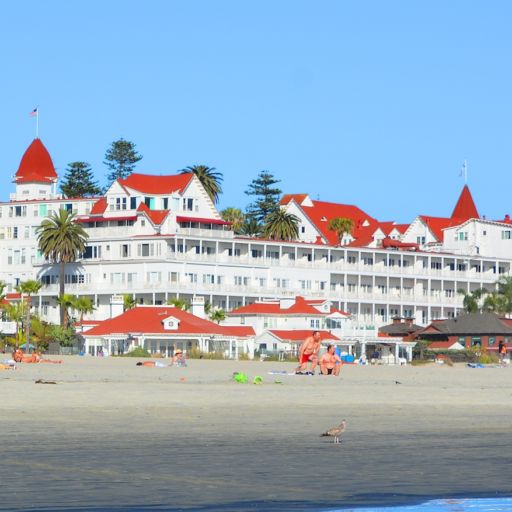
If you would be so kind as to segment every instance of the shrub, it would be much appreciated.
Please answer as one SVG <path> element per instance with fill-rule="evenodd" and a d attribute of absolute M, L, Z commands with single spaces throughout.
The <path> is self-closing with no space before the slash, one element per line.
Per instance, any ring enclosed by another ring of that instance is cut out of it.
<path fill-rule="evenodd" d="M 131 351 L 127 353 L 125 353 L 123 357 L 132 357 L 143 358 L 147 358 L 151 357 L 151 354 L 145 349 L 141 347 L 137 347 Z"/>

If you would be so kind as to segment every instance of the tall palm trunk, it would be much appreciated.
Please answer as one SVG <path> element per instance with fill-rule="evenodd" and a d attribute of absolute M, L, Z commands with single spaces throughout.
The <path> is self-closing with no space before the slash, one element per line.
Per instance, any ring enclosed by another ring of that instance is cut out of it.
<path fill-rule="evenodd" d="M 61 261 L 59 265 L 59 296 L 62 297 L 65 291 L 65 262 Z M 60 325 L 65 328 L 65 320 L 66 306 L 61 299 L 60 308 Z"/>

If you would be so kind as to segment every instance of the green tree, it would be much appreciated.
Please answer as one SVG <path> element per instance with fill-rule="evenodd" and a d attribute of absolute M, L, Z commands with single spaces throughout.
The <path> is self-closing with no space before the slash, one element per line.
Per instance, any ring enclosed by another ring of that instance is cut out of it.
<path fill-rule="evenodd" d="M 497 288 L 497 292 L 502 298 L 502 309 L 500 312 L 508 315 L 512 313 L 512 276 L 502 276 L 496 283 Z"/>
<path fill-rule="evenodd" d="M 210 320 L 219 324 L 220 324 L 221 321 L 225 320 L 226 316 L 226 311 L 225 313 L 224 309 L 218 308 L 214 308 L 211 312 L 209 316 Z"/>
<path fill-rule="evenodd" d="M 140 161 L 143 156 L 136 152 L 136 146 L 133 142 L 127 141 L 122 138 L 113 142 L 105 155 L 104 163 L 110 171 L 107 178 L 108 182 L 107 189 L 116 179 L 124 179 L 134 171 L 136 163 Z"/>
<path fill-rule="evenodd" d="M 94 178 L 90 164 L 86 162 L 77 161 L 75 162 L 69 163 L 62 183 L 60 187 L 63 194 L 69 198 L 92 196 L 101 194 L 101 190 Z"/>
<path fill-rule="evenodd" d="M 251 237 L 257 237 L 261 235 L 263 229 L 260 223 L 256 219 L 252 218 L 246 218 L 241 230 L 241 234 Z"/>
<path fill-rule="evenodd" d="M 37 345 L 38 350 L 45 350 L 49 347 L 49 343 L 52 339 L 52 330 L 54 326 L 51 324 L 42 320 L 36 316 L 31 318 L 31 339 L 34 344 Z"/>
<path fill-rule="evenodd" d="M 79 314 L 80 324 L 82 324 L 84 315 L 92 313 L 95 309 L 94 303 L 90 297 L 84 296 L 75 296 L 72 301 L 71 308 Z"/>
<path fill-rule="evenodd" d="M 176 307 L 185 311 L 188 311 L 191 307 L 189 302 L 187 300 L 176 297 L 172 297 L 167 300 L 167 305 L 172 305 Z"/>
<path fill-rule="evenodd" d="M 258 177 L 251 182 L 244 194 L 256 197 L 254 201 L 247 207 L 246 214 L 249 218 L 255 219 L 259 224 L 263 223 L 269 214 L 278 208 L 281 191 L 276 185 L 279 181 L 269 172 L 264 170 L 259 173 Z"/>
<path fill-rule="evenodd" d="M 481 299 L 484 295 L 488 293 L 486 289 L 481 288 L 468 293 L 467 291 L 461 288 L 457 290 L 459 294 L 463 295 L 463 305 L 465 312 L 470 313 L 476 313 L 482 311 Z"/>
<path fill-rule="evenodd" d="M 287 212 L 284 208 L 280 208 L 273 211 L 267 216 L 263 229 L 263 237 L 275 240 L 294 240 L 298 238 L 298 232 L 299 218 L 296 216 Z"/>
<path fill-rule="evenodd" d="M 4 292 L 6 287 L 6 283 L 4 281 L 0 280 L 0 306 L 3 301 L 5 297 L 5 296 Z"/>
<path fill-rule="evenodd" d="M 59 307 L 64 309 L 64 317 L 63 326 L 69 329 L 71 322 L 71 318 L 70 311 L 73 307 L 75 296 L 71 294 L 64 293 L 57 298 L 57 303 Z"/>
<path fill-rule="evenodd" d="M 4 308 L 6 316 L 9 321 L 15 322 L 16 326 L 16 337 L 14 343 L 19 346 L 23 339 L 22 324 L 23 321 L 26 316 L 28 308 L 26 302 L 14 302 L 7 304 Z"/>
<path fill-rule="evenodd" d="M 65 327 L 58 325 L 52 325 L 51 332 L 51 338 L 56 341 L 62 346 L 72 346 L 75 339 L 75 331 L 70 327 Z"/>
<path fill-rule="evenodd" d="M 328 225 L 328 229 L 335 232 L 337 236 L 338 240 L 338 244 L 340 245 L 342 244 L 343 236 L 346 234 L 351 234 L 354 226 L 354 223 L 352 219 L 348 218 L 338 217 L 330 219 Z"/>
<path fill-rule="evenodd" d="M 134 308 L 137 304 L 136 300 L 133 296 L 132 294 L 123 294 L 123 311 L 126 311 Z"/>
<path fill-rule="evenodd" d="M 222 192 L 221 183 L 223 179 L 222 173 L 216 171 L 216 169 L 203 165 L 194 165 L 186 168 L 181 171 L 182 174 L 191 173 L 197 177 L 213 203 L 217 203 L 219 196 Z"/>
<path fill-rule="evenodd" d="M 59 265 L 59 297 L 65 294 L 65 272 L 66 264 L 76 261 L 80 254 L 84 252 L 88 235 L 84 230 L 82 226 L 74 222 L 74 214 L 66 210 L 61 209 L 42 221 L 37 230 L 38 246 L 45 258 L 52 263 Z M 64 308 L 61 304 L 60 311 L 60 320 L 61 326 L 64 326 Z"/>
<path fill-rule="evenodd" d="M 503 314 L 507 312 L 507 300 L 505 296 L 500 294 L 496 292 L 492 292 L 485 297 L 482 308 L 483 311 L 492 312 L 499 314 Z"/>
<path fill-rule="evenodd" d="M 42 285 L 38 280 L 30 280 L 22 281 L 15 289 L 21 294 L 22 302 L 26 302 L 25 336 L 26 349 L 29 350 L 30 339 L 31 321 L 30 313 L 32 305 L 32 296 L 38 293 Z"/>
<path fill-rule="evenodd" d="M 228 207 L 221 211 L 220 214 L 223 220 L 232 224 L 232 228 L 235 233 L 241 233 L 245 220 L 245 216 L 241 209 L 232 207 Z"/>

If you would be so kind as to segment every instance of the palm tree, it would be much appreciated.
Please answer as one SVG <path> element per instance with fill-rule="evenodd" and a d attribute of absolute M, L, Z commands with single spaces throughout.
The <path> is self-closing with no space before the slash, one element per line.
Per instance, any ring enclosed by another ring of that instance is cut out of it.
<path fill-rule="evenodd" d="M 329 220 L 328 229 L 335 232 L 337 236 L 338 240 L 338 244 L 341 245 L 342 241 L 344 235 L 352 233 L 353 228 L 354 224 L 353 220 L 349 218 L 340 217 L 336 217 Z"/>
<path fill-rule="evenodd" d="M 25 341 L 27 352 L 30 348 L 30 329 L 31 325 L 30 312 L 32 304 L 31 296 L 38 293 L 42 285 L 39 281 L 35 280 L 27 280 L 20 283 L 15 289 L 21 294 L 22 303 L 26 295 L 26 314 L 25 337 Z"/>
<path fill-rule="evenodd" d="M 39 248 L 46 259 L 60 266 L 59 277 L 59 296 L 64 295 L 65 289 L 65 268 L 66 264 L 76 261 L 81 253 L 84 252 L 88 235 L 85 231 L 82 226 L 74 222 L 74 214 L 61 208 L 58 212 L 54 212 L 51 216 L 41 222 L 41 224 L 37 229 L 38 244 Z M 64 324 L 64 318 L 65 310 L 63 304 L 60 307 L 60 322 L 62 327 Z"/>
<path fill-rule="evenodd" d="M 181 173 L 192 173 L 198 178 L 213 203 L 217 203 L 219 195 L 222 193 L 221 183 L 223 179 L 222 173 L 216 171 L 216 169 L 203 165 L 194 165 L 182 170 Z"/>
<path fill-rule="evenodd" d="M 137 304 L 136 300 L 133 296 L 132 294 L 123 294 L 123 311 L 126 311 L 134 308 Z"/>
<path fill-rule="evenodd" d="M 225 320 L 226 316 L 226 312 L 222 309 L 220 308 L 216 308 L 211 312 L 210 316 L 210 320 L 219 324 L 220 324 L 221 321 Z"/>
<path fill-rule="evenodd" d="M 61 294 L 57 299 L 57 303 L 60 307 L 60 308 L 64 310 L 64 318 L 62 326 L 68 328 L 70 323 L 70 317 L 69 310 L 73 308 L 73 305 L 76 298 L 73 294 Z"/>
<path fill-rule="evenodd" d="M 463 300 L 463 304 L 464 310 L 468 313 L 476 313 L 481 311 L 480 300 L 482 296 L 488 293 L 486 289 L 483 288 L 468 292 L 462 288 L 457 290 L 458 293 L 464 296 Z"/>
<path fill-rule="evenodd" d="M 276 240 L 293 240 L 298 238 L 298 232 L 299 218 L 293 214 L 288 213 L 284 208 L 278 208 L 272 212 L 266 217 L 263 232 L 264 237 Z"/>
<path fill-rule="evenodd" d="M 42 349 L 44 350 L 48 348 L 49 343 L 53 338 L 52 333 L 53 325 L 47 322 L 46 322 L 35 316 L 31 320 L 31 339 L 37 346 L 38 350 Z"/>
<path fill-rule="evenodd" d="M 187 300 L 178 298 L 179 297 L 168 298 L 167 303 L 168 305 L 172 305 L 176 307 L 185 311 L 188 311 L 191 307 L 189 302 Z"/>
<path fill-rule="evenodd" d="M 497 293 L 503 298 L 502 309 L 502 313 L 508 314 L 512 313 L 512 276 L 502 276 L 496 283 L 497 289 Z"/>
<path fill-rule="evenodd" d="M 244 225 L 245 220 L 245 216 L 241 209 L 232 207 L 228 207 L 220 212 L 222 219 L 232 224 L 232 228 L 235 233 L 240 233 Z"/>
<path fill-rule="evenodd" d="M 15 344 L 19 346 L 23 336 L 21 328 L 22 322 L 26 315 L 27 309 L 27 304 L 23 302 L 13 302 L 6 305 L 4 309 L 8 320 L 16 323 L 16 335 Z"/>
<path fill-rule="evenodd" d="M 80 317 L 80 324 L 82 324 L 84 315 L 91 313 L 95 310 L 94 304 L 91 298 L 86 296 L 79 296 L 74 298 L 72 302 L 71 307 L 79 313 Z"/>
<path fill-rule="evenodd" d="M 494 312 L 498 314 L 502 314 L 506 313 L 507 305 L 507 300 L 505 296 L 501 295 L 497 292 L 493 292 L 485 297 L 482 308 L 483 311 Z"/>
<path fill-rule="evenodd" d="M 6 284 L 4 281 L 0 280 L 0 308 L 5 296 L 4 292 L 6 285 Z"/>
<path fill-rule="evenodd" d="M 246 218 L 246 219 L 241 229 L 241 234 L 251 237 L 258 237 L 262 231 L 262 227 L 255 218 Z"/>

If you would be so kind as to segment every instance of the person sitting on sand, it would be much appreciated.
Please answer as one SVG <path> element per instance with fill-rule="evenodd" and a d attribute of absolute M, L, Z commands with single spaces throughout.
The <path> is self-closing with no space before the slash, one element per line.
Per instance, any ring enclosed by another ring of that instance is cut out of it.
<path fill-rule="evenodd" d="M 327 350 L 322 356 L 319 361 L 320 368 L 321 374 L 326 375 L 333 375 L 338 376 L 340 372 L 342 361 L 340 357 L 335 353 L 335 346 L 331 344 L 327 346 Z"/>
<path fill-rule="evenodd" d="M 313 375 L 318 362 L 318 353 L 320 349 L 321 340 L 320 331 L 314 331 L 311 336 L 307 337 L 302 344 L 299 350 L 299 365 L 297 368 L 295 373 L 300 375 L 304 373 Z M 312 364 L 308 373 L 307 369 L 308 363 Z"/>
<path fill-rule="evenodd" d="M 181 349 L 176 349 L 172 358 L 172 364 L 174 364 L 178 366 L 187 366 L 186 360 Z"/>

